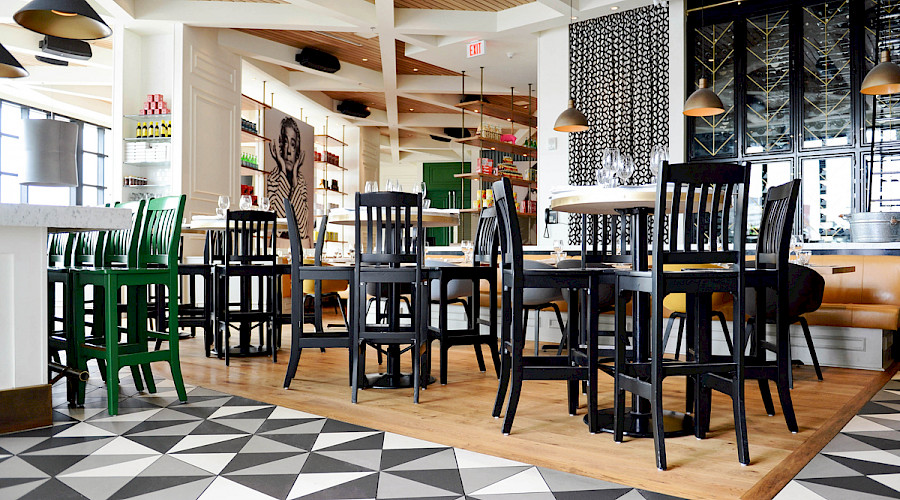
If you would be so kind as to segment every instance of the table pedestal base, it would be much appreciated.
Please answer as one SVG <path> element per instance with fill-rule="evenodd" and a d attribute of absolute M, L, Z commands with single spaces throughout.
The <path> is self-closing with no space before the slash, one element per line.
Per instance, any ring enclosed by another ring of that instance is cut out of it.
<path fill-rule="evenodd" d="M 653 438 L 652 421 L 650 414 L 632 413 L 631 408 L 626 406 L 625 415 L 624 434 L 630 437 Z M 664 421 L 665 437 L 676 437 L 694 434 L 694 428 L 693 418 L 689 415 L 672 411 L 664 411 Z M 612 408 L 599 410 L 598 415 L 599 425 L 601 432 L 614 433 L 614 420 L 615 414 Z M 584 419 L 587 425 L 587 415 Z"/>

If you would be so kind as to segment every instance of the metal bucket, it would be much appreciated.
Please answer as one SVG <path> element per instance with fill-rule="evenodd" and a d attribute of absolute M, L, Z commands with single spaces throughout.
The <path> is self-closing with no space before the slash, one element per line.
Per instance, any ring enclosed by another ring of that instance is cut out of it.
<path fill-rule="evenodd" d="M 883 242 L 893 242 L 900 241 L 900 212 L 859 212 L 841 216 L 850 222 L 851 241 L 856 242 L 874 243 Z"/>

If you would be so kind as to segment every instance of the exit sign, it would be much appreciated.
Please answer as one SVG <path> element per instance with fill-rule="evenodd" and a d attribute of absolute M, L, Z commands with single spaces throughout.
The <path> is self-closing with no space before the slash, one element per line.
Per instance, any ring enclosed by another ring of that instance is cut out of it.
<path fill-rule="evenodd" d="M 467 56 L 468 58 L 479 56 L 484 54 L 485 50 L 485 40 L 479 40 L 477 41 L 469 42 L 467 48 Z"/>

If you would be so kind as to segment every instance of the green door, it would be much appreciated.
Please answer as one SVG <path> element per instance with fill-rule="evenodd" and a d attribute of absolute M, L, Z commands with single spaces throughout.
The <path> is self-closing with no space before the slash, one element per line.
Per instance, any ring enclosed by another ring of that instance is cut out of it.
<path fill-rule="evenodd" d="M 470 165 L 467 161 L 461 167 L 461 162 L 449 162 L 445 163 L 423 163 L 423 178 L 426 184 L 427 191 L 426 196 L 431 202 L 431 208 L 451 208 L 454 196 L 456 201 L 456 208 L 469 208 L 471 197 L 471 181 L 455 178 L 454 174 L 460 173 L 462 168 L 464 172 L 470 172 Z M 427 228 L 426 233 L 427 237 L 434 238 L 435 246 L 445 246 L 451 244 L 451 234 L 467 234 L 467 227 L 471 224 L 470 217 L 463 216 L 461 228 Z"/>

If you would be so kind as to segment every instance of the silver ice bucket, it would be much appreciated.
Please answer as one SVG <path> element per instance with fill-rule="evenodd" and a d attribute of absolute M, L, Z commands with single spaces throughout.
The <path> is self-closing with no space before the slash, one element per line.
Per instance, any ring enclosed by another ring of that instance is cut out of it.
<path fill-rule="evenodd" d="M 892 242 L 900 241 L 900 212 L 858 212 L 856 213 L 842 215 L 842 217 L 848 220 L 850 224 L 851 240 L 854 242 L 869 243 Z"/>

